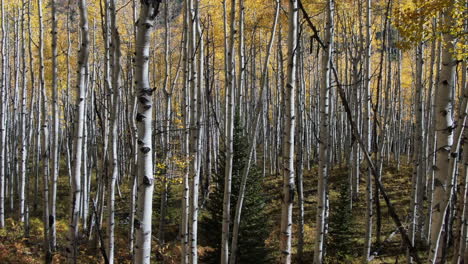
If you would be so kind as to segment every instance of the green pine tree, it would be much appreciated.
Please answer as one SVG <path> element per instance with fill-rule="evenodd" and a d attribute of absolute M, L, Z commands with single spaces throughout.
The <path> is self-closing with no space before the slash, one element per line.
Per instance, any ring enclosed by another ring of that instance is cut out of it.
<path fill-rule="evenodd" d="M 337 261 L 343 262 L 353 253 L 352 240 L 351 233 L 352 235 L 352 226 L 353 218 L 352 213 L 349 207 L 349 200 L 350 198 L 348 185 L 341 183 L 339 189 L 339 196 L 335 206 L 332 205 L 329 226 L 329 238 L 327 242 L 328 258 L 329 263 L 334 263 Z"/>
<path fill-rule="evenodd" d="M 265 245 L 265 241 L 269 234 L 269 229 L 268 218 L 265 210 L 266 196 L 266 192 L 263 190 L 261 170 L 256 166 L 252 164 L 247 182 L 240 227 L 237 257 L 237 263 L 247 264 L 250 263 L 269 263 L 270 251 Z M 219 170 L 214 172 L 213 189 L 209 200 L 207 203 L 205 215 L 200 223 L 201 233 L 201 240 L 204 245 L 213 248 L 214 250 L 206 254 L 203 259 L 205 263 L 219 263 L 221 252 L 221 239 L 224 189 L 225 153 L 221 153 L 219 157 Z M 231 224 L 234 218 L 235 210 L 242 177 L 242 171 L 247 162 L 248 154 L 248 141 L 247 137 L 242 135 L 242 130 L 236 117 L 234 132 L 234 138 L 233 145 L 234 149 L 231 206 Z M 232 231 L 232 223 L 229 231 Z"/>

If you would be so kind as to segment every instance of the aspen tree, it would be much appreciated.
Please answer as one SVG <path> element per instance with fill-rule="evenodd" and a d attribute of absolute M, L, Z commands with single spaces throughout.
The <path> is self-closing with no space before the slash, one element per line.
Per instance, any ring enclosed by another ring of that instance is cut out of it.
<path fill-rule="evenodd" d="M 78 3 L 80 18 L 81 39 L 78 57 L 77 96 L 77 101 L 76 120 L 74 142 L 74 162 L 72 170 L 71 188 L 70 192 L 71 204 L 71 211 L 67 253 L 68 253 L 68 263 L 76 263 L 78 251 L 78 234 L 79 228 L 78 224 L 80 213 L 80 206 L 82 187 L 81 181 L 83 152 L 83 136 L 85 117 L 85 107 L 87 75 L 89 51 L 89 28 L 88 21 L 87 4 L 86 0 L 80 0 Z"/>
<path fill-rule="evenodd" d="M 190 253 L 189 262 L 192 264 L 198 263 L 198 225 L 199 203 L 198 205 L 201 161 L 201 151 L 202 131 L 201 126 L 203 114 L 201 104 L 202 100 L 203 60 L 203 39 L 201 29 L 199 13 L 199 1 L 189 0 L 189 15 L 191 24 L 189 24 L 188 51 L 191 74 L 190 83 L 191 114 L 190 121 L 191 126 L 190 141 L 190 152 L 191 156 L 190 173 L 190 196 L 189 217 L 190 221 L 189 226 L 189 243 Z"/>
<path fill-rule="evenodd" d="M 42 96 L 41 104 L 42 124 L 41 122 L 42 130 L 42 149 L 43 177 L 43 189 L 44 201 L 43 205 L 44 233 L 44 247 L 46 254 L 46 262 L 50 262 L 50 258 L 51 252 L 49 238 L 50 227 L 49 222 L 49 159 L 50 155 L 49 148 L 48 111 L 48 102 L 45 82 L 44 65 L 44 42 L 43 29 L 42 6 L 42 0 L 38 0 L 39 35 L 39 65 L 40 69 L 39 78 L 40 88 Z"/>
<path fill-rule="evenodd" d="M 171 112 L 171 108 L 172 90 L 170 90 L 169 85 L 170 64 L 169 61 L 169 42 L 170 38 L 169 33 L 169 2 L 166 0 L 164 4 L 164 58 L 165 68 L 164 75 L 163 92 L 165 96 L 165 102 L 166 100 L 165 109 L 165 114 L 164 118 L 165 122 L 164 126 L 164 149 L 166 154 L 165 157 L 166 175 L 163 176 L 162 183 L 162 191 L 160 209 L 160 216 L 159 231 L 158 238 L 161 245 L 164 245 L 164 239 L 166 216 L 166 211 L 168 196 L 168 180 L 170 168 L 170 161 L 172 154 L 171 155 L 170 140 Z"/>
<path fill-rule="evenodd" d="M 288 11 L 288 48 L 287 81 L 284 94 L 284 122 L 282 162 L 283 189 L 282 194 L 281 228 L 280 247 L 281 254 L 280 257 L 280 263 L 291 263 L 292 220 L 292 212 L 295 188 L 294 177 L 294 145 L 295 123 L 295 115 L 296 75 L 297 51 L 297 44 L 298 24 L 297 20 L 298 12 L 298 0 L 290 0 Z"/>
<path fill-rule="evenodd" d="M 109 5 L 110 17 L 110 25 L 109 29 L 111 30 L 111 40 L 110 61 L 112 73 L 112 106 L 111 115 L 111 149 L 112 171 L 108 181 L 108 209 L 107 244 L 107 255 L 109 263 L 114 263 L 114 250 L 115 208 L 115 187 L 119 172 L 118 167 L 118 120 L 119 122 L 118 116 L 120 96 L 120 59 L 121 55 L 120 46 L 120 39 L 116 19 L 116 5 L 115 0 L 111 0 Z"/>
<path fill-rule="evenodd" d="M 56 207 L 57 185 L 59 170 L 59 119 L 58 96 L 58 88 L 57 55 L 57 25 L 56 2 L 57 1 L 53 0 L 51 2 L 52 28 L 51 32 L 52 38 L 52 89 L 53 113 L 52 148 L 52 177 L 50 181 L 49 215 L 50 234 L 49 242 L 51 250 L 55 252 L 56 244 Z"/>
<path fill-rule="evenodd" d="M 235 102 L 235 94 L 236 90 L 235 83 L 235 64 L 234 43 L 236 32 L 235 18 L 236 10 L 236 0 L 231 0 L 229 41 L 225 53 L 227 56 L 225 58 L 226 73 L 225 74 L 227 78 L 225 90 L 226 92 L 226 126 L 225 135 L 226 141 L 225 146 L 226 150 L 225 179 L 224 186 L 223 209 L 222 234 L 221 243 L 222 248 L 221 251 L 221 257 L 220 264 L 226 264 L 229 262 L 229 240 L 231 216 L 230 207 L 231 193 L 233 157 L 233 132 L 234 126 L 235 104 L 240 102 Z"/>
<path fill-rule="evenodd" d="M 371 114 L 371 57 L 372 53 L 371 32 L 371 7 L 372 0 L 366 0 L 366 4 L 365 8 L 366 12 L 365 21 L 365 49 L 366 53 L 365 57 L 364 82 L 364 112 L 363 123 L 364 121 L 363 130 L 364 142 L 369 153 L 371 149 L 371 120 L 370 122 Z M 366 213 L 366 226 L 364 246 L 363 260 L 366 264 L 369 255 L 370 255 L 373 225 L 373 196 L 372 192 L 373 188 L 372 183 L 372 176 L 369 169 L 366 174 L 366 204 L 367 208 Z"/>
<path fill-rule="evenodd" d="M 191 114 L 190 105 L 190 89 L 189 85 L 190 75 L 189 52 L 189 40 L 188 42 L 189 34 L 189 2 L 186 0 L 184 7 L 184 36 L 183 51 L 184 65 L 183 82 L 184 86 L 183 93 L 183 108 L 182 110 L 184 122 L 184 136 L 183 149 L 184 157 L 187 162 L 190 158 L 190 129 L 189 131 Z M 188 166 L 184 167 L 182 203 L 182 226 L 181 243 L 182 250 L 181 263 L 185 264 L 189 263 L 189 258 L 190 254 L 189 247 L 189 209 L 190 200 L 189 177 L 190 170 Z"/>
<path fill-rule="evenodd" d="M 141 0 L 140 12 L 137 24 L 137 34 L 135 46 L 135 83 L 138 99 L 138 108 L 136 117 L 138 133 L 138 180 L 137 213 L 135 219 L 135 231 L 136 235 L 135 248 L 135 263 L 139 264 L 150 263 L 151 249 L 151 231 L 152 199 L 154 184 L 153 172 L 152 137 L 152 99 L 153 89 L 150 88 L 149 79 L 149 67 L 150 39 L 155 20 L 159 12 L 160 0 Z"/>
<path fill-rule="evenodd" d="M 431 208 L 433 221 L 431 226 L 430 239 L 430 249 L 428 259 L 428 263 L 440 263 L 442 259 L 439 249 L 443 241 L 442 236 L 444 225 L 444 220 L 447 209 L 448 201 L 450 199 L 453 186 L 450 177 L 452 173 L 449 166 L 450 159 L 449 155 L 454 141 L 454 134 L 453 136 L 454 124 L 452 119 L 453 105 L 453 91 L 456 62 L 452 54 L 454 46 L 454 38 L 450 32 L 443 32 L 443 44 L 441 60 L 440 77 L 438 81 L 438 88 L 435 95 L 435 130 L 437 134 L 436 149 L 436 153 L 437 157 L 435 165 L 433 204 Z M 449 4 L 442 12 L 442 21 L 444 25 L 451 25 L 453 21 L 452 14 L 453 4 Z"/>
<path fill-rule="evenodd" d="M 135 96 L 135 86 L 133 85 L 134 71 L 134 62 L 135 61 L 131 60 L 131 67 L 130 72 L 131 78 L 129 86 L 131 87 L 131 92 L 133 101 L 132 102 L 131 121 L 132 141 L 134 145 L 132 149 L 133 153 L 132 154 L 132 185 L 131 189 L 132 191 L 131 195 L 130 218 L 129 245 L 129 249 L 133 258 L 134 254 L 134 223 L 136 211 L 137 186 L 138 164 L 138 146 L 137 142 L 138 138 L 137 133 L 137 127 L 135 118 L 137 109 L 137 96 Z M 132 11 L 133 31 L 133 42 L 136 43 L 136 33 L 137 31 L 135 22 L 137 17 L 136 10 L 136 0 L 132 0 Z"/>
<path fill-rule="evenodd" d="M 6 107 L 7 103 L 6 96 L 7 83 L 6 80 L 6 66 L 7 62 L 6 49 L 6 34 L 5 21 L 4 0 L 1 0 L 1 30 L 2 28 L 1 37 L 1 63 L 2 69 L 0 79 L 0 141 L 0 228 L 4 228 L 5 224 L 5 218 L 4 220 L 5 212 L 5 191 L 5 152 L 6 132 L 5 123 Z"/>
<path fill-rule="evenodd" d="M 25 1 L 23 1 L 21 7 L 21 28 L 20 32 L 21 38 L 20 37 L 21 45 L 20 49 L 21 55 L 21 67 L 22 71 L 21 84 L 22 88 L 21 93 L 21 103 L 20 126 L 20 144 L 18 145 L 19 149 L 18 151 L 20 164 L 19 167 L 19 197 L 20 201 L 19 210 L 19 221 L 24 223 L 25 213 L 25 194 L 26 174 L 27 150 L 26 127 L 26 99 L 27 87 L 26 80 L 27 82 L 26 65 L 25 40 L 25 22 L 24 24 L 25 16 Z"/>
<path fill-rule="evenodd" d="M 334 26 L 334 0 L 328 0 L 327 5 L 326 24 L 324 40 L 325 47 L 322 51 L 321 63 L 320 96 L 321 100 L 320 111 L 320 131 L 319 154 L 319 170 L 318 193 L 316 224 L 316 238 L 314 256 L 314 263 L 318 264 L 323 262 L 323 255 L 326 232 L 326 218 L 328 203 L 327 189 L 329 170 L 329 160 L 331 153 L 329 133 L 330 116 L 329 115 L 330 111 L 329 106 L 331 100 L 330 97 L 330 68 L 332 57 L 333 44 Z"/>

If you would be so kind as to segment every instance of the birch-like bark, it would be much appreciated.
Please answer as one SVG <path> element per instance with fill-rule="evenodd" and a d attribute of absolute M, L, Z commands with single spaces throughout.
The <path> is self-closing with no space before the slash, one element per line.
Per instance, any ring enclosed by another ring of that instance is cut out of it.
<path fill-rule="evenodd" d="M 39 30 L 39 58 L 40 70 L 39 76 L 40 88 L 42 95 L 41 107 L 42 121 L 42 150 L 43 180 L 44 210 L 43 214 L 44 224 L 44 246 L 46 262 L 50 262 L 50 258 L 51 252 L 49 240 L 49 192 L 49 158 L 50 156 L 49 147 L 48 110 L 47 92 L 45 83 L 44 64 L 44 45 L 43 28 L 42 5 L 42 0 L 38 0 L 38 8 Z"/>
<path fill-rule="evenodd" d="M 231 0 L 230 21 L 230 26 L 229 41 L 226 52 L 227 56 L 225 59 L 227 81 L 225 86 L 226 96 L 226 110 L 225 151 L 226 151 L 224 187 L 223 206 L 222 231 L 221 246 L 221 257 L 220 264 L 227 264 L 229 260 L 229 240 L 231 216 L 230 207 L 232 175 L 233 157 L 233 139 L 235 100 L 235 68 L 234 43 L 236 32 L 235 17 L 236 5 L 235 0 Z"/>
<path fill-rule="evenodd" d="M 188 44 L 189 32 L 188 28 L 190 16 L 189 15 L 189 4 L 187 0 L 185 1 L 184 16 L 184 36 L 183 51 L 184 65 L 183 82 L 184 86 L 183 93 L 183 108 L 182 110 L 184 122 L 184 134 L 183 151 L 185 160 L 188 162 L 190 158 L 190 120 L 191 116 L 190 112 L 190 89 L 189 85 L 190 75 L 189 52 L 189 42 Z M 182 250 L 181 263 L 185 264 L 189 263 L 189 257 L 190 253 L 189 246 L 189 209 L 190 199 L 189 176 L 190 171 L 188 166 L 184 169 L 183 184 L 182 219 L 182 225 L 181 244 Z"/>
<path fill-rule="evenodd" d="M 56 206 L 57 184 L 59 169 L 59 118 L 58 95 L 58 88 L 57 55 L 57 23 L 56 4 L 55 0 L 51 0 L 52 29 L 51 31 L 52 39 L 52 89 L 53 111 L 52 149 L 52 177 L 50 183 L 49 216 L 50 234 L 49 242 L 51 250 L 55 252 L 56 246 Z"/>
<path fill-rule="evenodd" d="M 238 114 L 241 125 L 244 125 L 244 121 L 245 119 L 244 115 L 248 115 L 245 113 L 243 108 L 245 95 L 245 71 L 246 67 L 245 58 L 245 42 L 244 31 L 245 25 L 244 27 L 245 13 L 244 0 L 239 0 L 239 28 L 238 51 L 238 59 L 239 67 L 237 79 L 237 93 L 238 95 L 236 100 L 236 111 Z"/>
<path fill-rule="evenodd" d="M 452 54 L 454 46 L 454 38 L 448 31 L 443 34 L 443 42 L 445 46 L 442 49 L 440 76 L 435 97 L 435 130 L 437 134 L 436 147 L 436 153 L 437 157 L 435 165 L 434 186 L 432 212 L 432 222 L 430 236 L 430 249 L 428 257 L 428 263 L 439 263 L 443 260 L 439 250 L 443 240 L 441 239 L 443 231 L 445 214 L 452 191 L 452 181 L 450 178 L 451 173 L 449 164 L 450 162 L 450 153 L 453 143 L 453 136 L 454 124 L 452 119 L 453 107 L 453 92 L 456 62 Z M 442 22 L 446 25 L 453 25 L 452 11 L 453 4 L 450 4 L 442 13 Z"/>
<path fill-rule="evenodd" d="M 132 184 L 130 214 L 129 249 L 132 255 L 132 261 L 134 256 L 134 242 L 135 238 L 134 233 L 134 223 L 136 211 L 137 186 L 138 180 L 137 181 L 138 167 L 138 146 L 137 142 L 138 138 L 137 127 L 135 118 L 137 110 L 137 97 L 135 91 L 135 86 L 133 85 L 134 75 L 134 61 L 130 60 L 132 64 L 130 72 L 131 76 L 130 84 L 131 88 L 132 99 L 131 126 L 133 147 L 132 158 Z M 136 31 L 137 33 L 136 24 L 136 0 L 132 0 L 132 15 L 134 23 L 133 30 L 133 41 L 136 42 Z"/>
<path fill-rule="evenodd" d="M 371 116 L 371 56 L 372 52 L 371 33 L 371 0 L 366 0 L 366 21 L 365 28 L 366 54 L 365 59 L 364 102 L 364 115 L 363 119 L 364 125 L 364 141 L 369 152 L 371 149 L 371 124 L 370 120 Z M 369 169 L 366 173 L 366 226 L 363 258 L 363 262 L 366 263 L 371 251 L 372 237 L 373 211 L 372 176 Z"/>
<path fill-rule="evenodd" d="M 424 188 L 422 179 L 423 175 L 423 140 L 424 135 L 423 132 L 423 101 L 422 97 L 424 87 L 422 82 L 423 66 L 423 43 L 419 42 L 416 48 L 416 57 L 415 90 L 416 88 L 415 97 L 416 108 L 415 127 L 415 149 L 413 155 L 414 170 L 413 175 L 410 208 L 412 208 L 409 230 L 409 236 L 414 246 L 417 230 L 418 232 L 418 224 L 422 211 L 420 207 L 422 206 L 420 197 L 423 193 Z M 408 263 L 412 263 L 412 258 L 408 255 Z"/>
<path fill-rule="evenodd" d="M 19 221 L 24 223 L 25 205 L 26 164 L 27 152 L 26 124 L 26 103 L 27 91 L 26 64 L 25 41 L 25 2 L 23 1 L 21 8 L 21 28 L 20 32 L 21 50 L 21 70 L 22 68 L 21 84 L 22 88 L 21 93 L 21 106 L 20 125 L 19 130 L 20 128 L 20 144 L 18 145 L 19 149 L 19 162 L 20 160 L 19 169 Z"/>
<path fill-rule="evenodd" d="M 189 0 L 189 13 L 191 24 L 189 24 L 189 59 L 191 74 L 190 82 L 191 96 L 191 113 L 190 122 L 191 120 L 190 147 L 191 160 L 190 167 L 190 185 L 189 230 L 190 256 L 189 260 L 191 264 L 198 264 L 198 221 L 199 207 L 198 203 L 199 191 L 201 152 L 201 138 L 202 134 L 201 124 L 203 115 L 201 105 L 203 92 L 201 92 L 203 76 L 203 39 L 201 34 L 201 30 L 199 14 L 199 1 Z M 197 50 L 199 51 L 197 55 Z"/>
<path fill-rule="evenodd" d="M 137 213 L 134 221 L 136 237 L 135 246 L 135 263 L 139 264 L 150 263 L 151 249 L 151 240 L 152 198 L 154 185 L 152 152 L 152 98 L 153 90 L 150 86 L 149 79 L 149 62 L 151 33 L 154 27 L 155 19 L 159 12 L 160 0 L 142 0 L 141 2 L 139 18 L 137 24 L 137 34 L 135 46 L 136 50 L 135 65 L 135 83 L 138 99 L 138 108 L 136 117 L 138 133 L 138 178 Z"/>
<path fill-rule="evenodd" d="M 1 0 L 1 15 L 0 19 L 1 27 L 1 43 L 2 41 L 1 50 L 1 63 L 2 69 L 0 77 L 0 142 L 0 228 L 4 228 L 5 224 L 4 218 L 5 214 L 4 202 L 5 196 L 5 152 L 6 132 L 5 125 L 6 103 L 7 105 L 6 94 L 7 85 L 6 78 L 6 66 L 7 62 L 6 51 L 6 38 L 5 21 L 4 0 Z"/>
<path fill-rule="evenodd" d="M 296 75 L 298 23 L 297 19 L 298 15 L 298 0 L 289 0 L 288 17 L 289 24 L 288 33 L 288 48 L 287 81 L 283 99 L 285 108 L 284 113 L 283 139 L 282 166 L 283 185 L 282 202 L 280 248 L 281 253 L 280 258 L 280 263 L 291 264 L 292 218 L 292 212 L 295 188 L 294 169 L 294 145 L 295 123 L 295 115 Z"/>
<path fill-rule="evenodd" d="M 83 137 L 85 117 L 85 104 L 87 76 L 89 49 L 89 43 L 87 3 L 86 0 L 80 0 L 78 3 L 79 8 L 81 36 L 80 48 L 78 56 L 78 74 L 77 78 L 78 82 L 77 89 L 77 101 L 76 120 L 74 142 L 74 163 L 73 163 L 70 195 L 71 201 L 71 211 L 67 250 L 69 263 L 76 263 L 78 251 L 78 232 L 79 228 L 78 224 L 80 213 L 81 189 L 81 178 L 83 142 Z"/>
<path fill-rule="evenodd" d="M 171 153 L 170 143 L 171 107 L 172 91 L 169 90 L 169 76 L 170 72 L 169 53 L 169 1 L 166 0 L 164 4 L 164 58 L 165 66 L 164 77 L 163 90 L 165 97 L 166 105 L 165 103 L 164 128 L 164 133 L 163 140 L 164 144 L 165 158 L 164 162 L 166 169 L 166 173 L 162 177 L 162 190 L 160 208 L 160 215 L 159 230 L 158 237 L 160 245 L 163 246 L 165 242 L 165 233 L 166 211 L 167 206 L 169 182 L 168 183 L 169 174 L 171 169 L 170 165 Z"/>
<path fill-rule="evenodd" d="M 111 48 L 110 52 L 112 76 L 112 87 L 111 132 L 110 134 L 111 138 L 111 148 L 112 170 L 111 174 L 108 180 L 108 202 L 107 206 L 108 212 L 107 235 L 107 255 L 109 263 L 114 263 L 114 251 L 115 207 L 115 187 L 119 172 L 118 165 L 118 124 L 120 92 L 120 59 L 121 55 L 120 46 L 120 38 L 116 21 L 116 0 L 111 0 L 109 5 L 111 38 Z"/>
<path fill-rule="evenodd" d="M 330 146 L 329 129 L 329 125 L 330 121 L 329 117 L 330 91 L 330 62 L 332 59 L 333 39 L 334 29 L 334 0 L 329 0 L 327 4 L 327 18 L 324 41 L 325 46 L 322 51 L 321 66 L 321 73 L 320 96 L 321 100 L 320 109 L 320 130 L 319 134 L 320 138 L 319 145 L 319 168 L 318 191 L 316 225 L 316 235 L 314 259 L 314 264 L 319 264 L 323 262 L 323 256 L 326 231 L 326 216 L 328 204 L 327 200 L 328 200 L 327 192 L 328 178 L 330 168 L 329 159 L 331 150 Z"/>

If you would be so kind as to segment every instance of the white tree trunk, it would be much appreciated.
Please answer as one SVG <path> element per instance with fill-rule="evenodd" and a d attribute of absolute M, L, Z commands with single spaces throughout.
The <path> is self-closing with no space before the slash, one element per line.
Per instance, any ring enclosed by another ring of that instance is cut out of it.
<path fill-rule="evenodd" d="M 4 208 L 5 186 L 5 148 L 6 132 L 5 125 L 6 103 L 7 105 L 6 94 L 7 85 L 6 78 L 6 67 L 7 63 L 6 48 L 6 40 L 5 19 L 4 2 L 5 1 L 1 0 L 1 30 L 2 28 L 1 37 L 2 46 L 1 53 L 1 62 L 2 70 L 0 78 L 0 139 L 0 228 L 4 228 L 5 224 L 4 218 L 5 212 Z"/>
<path fill-rule="evenodd" d="M 81 189 L 81 177 L 83 136 L 85 117 L 85 103 L 89 49 L 88 19 L 87 8 L 87 4 L 86 0 L 80 0 L 78 4 L 79 6 L 80 19 L 81 37 L 81 43 L 78 58 L 78 69 L 77 102 L 77 121 L 74 142 L 74 162 L 72 171 L 71 188 L 70 196 L 71 200 L 71 212 L 69 234 L 68 238 L 69 242 L 67 250 L 69 263 L 76 263 L 76 259 L 78 252 L 78 224 L 80 213 Z"/>
<path fill-rule="evenodd" d="M 198 264 L 198 221 L 199 207 L 198 203 L 199 191 L 201 152 L 201 138 L 202 134 L 201 124 L 203 115 L 201 105 L 202 97 L 200 96 L 204 93 L 201 92 L 203 76 L 203 39 L 201 35 L 201 31 L 199 13 L 199 1 L 189 0 L 189 14 L 191 23 L 189 26 L 188 50 L 191 75 L 190 81 L 191 95 L 191 113 L 190 122 L 191 126 L 190 141 L 190 154 L 191 158 L 190 167 L 190 195 L 189 218 L 189 239 L 190 255 L 189 262 L 192 264 Z M 197 49 L 199 52 L 197 57 Z"/>
<path fill-rule="evenodd" d="M 448 32 L 443 34 L 443 41 L 445 45 L 442 50 L 440 77 L 437 91 L 435 97 L 435 130 L 437 134 L 436 151 L 437 158 L 435 166 L 433 202 L 432 208 L 432 222 L 430 236 L 430 249 L 428 259 L 428 263 L 439 263 L 443 260 L 440 252 L 442 232 L 444 224 L 444 220 L 449 198 L 450 198 L 452 190 L 452 185 L 450 177 L 451 173 L 449 164 L 450 162 L 450 153 L 453 143 L 453 136 L 454 124 L 452 119 L 453 105 L 454 76 L 455 74 L 456 62 L 452 55 L 452 51 L 454 47 L 454 37 Z M 449 5 L 447 9 L 443 11 L 442 16 L 443 23 L 448 25 L 452 24 L 451 14 L 453 5 Z"/>
<path fill-rule="evenodd" d="M 49 239 L 51 250 L 55 252 L 56 244 L 56 204 L 57 184 L 59 169 L 59 119 L 58 96 L 58 90 L 57 55 L 57 28 L 56 5 L 55 0 L 51 0 L 52 27 L 51 33 L 52 37 L 52 70 L 53 112 L 52 150 L 52 177 L 50 183 L 49 215 L 50 234 L 49 232 L 50 238 Z"/>
<path fill-rule="evenodd" d="M 136 233 L 135 250 L 135 263 L 139 264 L 150 263 L 151 247 L 152 200 L 154 184 L 153 172 L 152 129 L 152 99 L 153 89 L 151 89 L 149 81 L 149 67 L 150 45 L 151 33 L 154 27 L 155 19 L 159 11 L 160 0 L 142 0 L 141 2 L 139 18 L 137 24 L 137 30 L 135 66 L 135 81 L 138 100 L 138 108 L 136 117 L 138 133 L 138 180 L 137 213 L 135 219 L 135 229 Z"/>
<path fill-rule="evenodd" d="M 319 158 L 319 168 L 317 209 L 316 222 L 316 235 L 314 255 L 314 263 L 319 264 L 323 262 L 323 255 L 325 244 L 327 211 L 328 203 L 327 187 L 328 183 L 328 177 L 331 165 L 329 163 L 331 148 L 330 149 L 331 140 L 329 137 L 329 132 L 330 119 L 329 115 L 330 93 L 330 67 L 332 58 L 334 23 L 334 0 L 329 0 L 327 6 L 327 18 L 324 41 L 325 46 L 322 51 L 321 64 L 322 62 L 321 68 L 320 103 L 320 125 Z"/>
<path fill-rule="evenodd" d="M 227 81 L 225 86 L 226 100 L 226 110 L 225 151 L 226 151 L 224 187 L 223 206 L 222 231 L 221 246 L 221 257 L 220 264 L 227 264 L 229 260 L 229 240 L 231 216 L 230 207 L 232 175 L 233 157 L 233 135 L 234 123 L 235 101 L 235 70 L 234 41 L 236 33 L 235 18 L 235 11 L 236 7 L 235 0 L 231 0 L 230 21 L 230 26 L 229 43 L 227 47 L 225 47 L 227 50 L 227 56 L 225 59 Z"/>
<path fill-rule="evenodd" d="M 115 0 L 111 0 L 109 5 L 110 17 L 110 28 L 112 36 L 110 56 L 111 60 L 112 80 L 112 91 L 111 128 L 111 149 L 112 169 L 112 173 L 109 178 L 108 183 L 108 202 L 107 206 L 108 211 L 107 242 L 107 256 L 110 264 L 114 263 L 114 250 L 115 208 L 115 187 L 118 176 L 119 169 L 118 166 L 118 130 L 119 124 L 118 124 L 120 92 L 120 59 L 121 55 L 120 48 L 120 38 L 116 21 L 116 5 Z"/>
<path fill-rule="evenodd" d="M 371 124 L 370 120 L 371 116 L 371 56 L 372 52 L 371 33 L 371 0 L 366 0 L 366 32 L 365 36 L 366 40 L 366 52 L 365 63 L 364 98 L 364 109 L 365 113 L 363 118 L 364 126 L 364 141 L 368 152 L 371 153 Z M 366 226 L 363 257 L 363 262 L 367 263 L 371 248 L 373 216 L 373 194 L 372 177 L 369 169 L 366 173 L 366 203 L 367 207 L 366 214 Z"/>
<path fill-rule="evenodd" d="M 49 148 L 48 111 L 48 105 L 46 87 L 45 83 L 44 64 L 44 44 L 43 29 L 42 6 L 42 0 L 38 0 L 38 8 L 39 30 L 39 59 L 40 75 L 39 79 L 42 96 L 41 106 L 42 120 L 42 149 L 43 177 L 43 191 L 44 199 L 43 203 L 44 209 L 43 215 L 44 223 L 44 247 L 46 254 L 46 263 L 49 259 L 50 255 L 49 230 L 49 168 L 49 159 L 50 155 Z"/>
<path fill-rule="evenodd" d="M 21 97 L 21 103 L 20 130 L 20 144 L 18 145 L 19 149 L 19 162 L 20 160 L 19 171 L 20 176 L 19 179 L 19 197 L 20 201 L 19 208 L 19 220 L 24 223 L 25 205 L 26 164 L 27 152 L 26 124 L 26 110 L 27 84 L 26 73 L 26 64 L 25 41 L 25 27 L 24 23 L 25 19 L 25 2 L 22 3 L 21 10 L 21 33 L 20 31 L 21 39 L 20 37 L 21 45 L 21 56 L 22 58 L 21 63 L 22 73 L 23 71 L 21 86 L 22 84 Z"/>
<path fill-rule="evenodd" d="M 298 0 L 289 0 L 288 17 L 289 24 L 288 33 L 288 53 L 287 76 L 287 81 L 284 94 L 286 95 L 283 100 L 285 105 L 284 114 L 282 166 L 283 183 L 282 202 L 280 248 L 281 253 L 280 258 L 280 263 L 291 263 L 292 219 L 292 213 L 295 188 L 294 167 L 294 147 L 295 121 L 296 69 L 297 53 L 296 55 L 297 43 L 298 25 L 297 21 L 298 11 Z"/>
<path fill-rule="evenodd" d="M 184 68 L 183 81 L 184 85 L 183 96 L 183 107 L 182 111 L 184 119 L 184 137 L 183 152 L 187 162 L 190 158 L 190 116 L 191 118 L 190 109 L 190 91 L 189 82 L 190 78 L 189 49 L 189 42 L 188 44 L 189 32 L 188 28 L 190 16 L 189 15 L 189 5 L 188 1 L 185 1 L 184 18 L 184 45 L 183 49 L 184 63 Z M 190 253 L 189 246 L 189 209 L 190 199 L 189 176 L 190 171 L 188 165 L 184 170 L 183 186 L 182 219 L 182 225 L 181 244 L 182 250 L 181 263 L 185 264 L 189 263 L 189 257 Z"/>

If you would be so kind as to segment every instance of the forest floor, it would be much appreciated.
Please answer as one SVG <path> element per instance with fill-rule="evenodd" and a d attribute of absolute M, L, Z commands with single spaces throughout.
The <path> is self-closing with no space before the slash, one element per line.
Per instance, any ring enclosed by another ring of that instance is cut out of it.
<path fill-rule="evenodd" d="M 36 210 L 31 204 L 30 237 L 25 239 L 23 225 L 15 220 L 17 217 L 7 208 L 6 228 L 0 231 L 0 263 L 43 263 L 44 255 L 42 249 L 44 226 L 42 220 L 41 204 L 42 200 L 40 196 L 32 200 L 39 203 Z M 382 181 L 394 206 L 400 218 L 404 223 L 409 213 L 409 199 L 411 176 L 411 167 L 401 166 L 398 171 L 395 166 L 384 167 Z M 336 260 L 330 253 L 327 259 L 327 263 L 361 263 L 363 248 L 365 227 L 366 223 L 365 218 L 365 189 L 366 183 L 364 177 L 361 178 L 359 199 L 353 203 L 355 208 L 350 222 L 351 234 L 350 242 L 352 246 L 351 253 L 346 255 L 346 260 Z M 381 198 L 382 218 L 381 241 L 386 241 L 378 247 L 378 254 L 371 263 L 406 263 L 405 250 L 402 244 L 400 235 L 395 232 L 396 228 L 388 214 L 386 205 Z M 305 220 L 304 263 L 311 263 L 313 255 L 315 234 L 314 229 L 316 206 L 317 183 L 316 168 L 304 172 Z M 160 263 L 163 258 L 165 263 L 178 263 L 180 251 L 177 240 L 178 226 L 180 219 L 179 211 L 178 188 L 174 185 L 173 192 L 173 202 L 168 205 L 175 207 L 168 211 L 169 217 L 166 233 L 166 247 L 159 247 L 155 238 L 153 243 L 154 263 Z M 122 188 L 120 197 L 116 196 L 116 251 L 115 255 L 116 263 L 131 263 L 131 256 L 128 249 L 129 201 L 130 191 Z M 277 176 L 267 176 L 265 180 L 265 189 L 268 193 L 269 201 L 267 209 L 270 216 L 272 231 L 266 243 L 268 247 L 272 249 L 273 254 L 277 254 L 280 214 L 281 208 L 280 201 L 282 180 Z M 65 261 L 64 246 L 66 242 L 69 195 L 68 184 L 68 177 L 61 177 L 59 183 L 57 205 L 57 235 L 58 251 L 54 256 L 54 263 L 61 263 Z M 330 211 L 335 210 L 338 205 L 339 189 L 340 182 L 347 181 L 348 173 L 347 168 L 334 168 L 329 179 Z M 95 243 L 92 239 L 91 242 L 83 242 L 79 249 L 79 263 L 103 263 L 100 252 Z M 159 205 L 159 196 L 155 194 L 153 208 L 158 211 Z M 293 235 L 293 248 L 296 249 L 297 241 L 297 234 Z M 158 217 L 154 216 L 154 227 L 158 226 Z M 372 252 L 376 250 L 376 241 L 374 236 Z M 297 219 L 298 209 L 294 208 L 294 219 Z M 204 250 L 210 250 L 205 248 L 200 248 L 200 254 L 203 255 Z M 298 231 L 295 223 L 293 229 L 294 234 Z M 422 259 L 425 254 L 422 250 L 419 255 Z M 376 218 L 374 213 L 374 233 Z M 31 199 L 34 194 L 31 189 Z M 8 198 L 5 204 L 9 206 Z M 156 237 L 157 230 L 152 235 Z M 105 228 L 105 220 L 102 227 Z"/>

